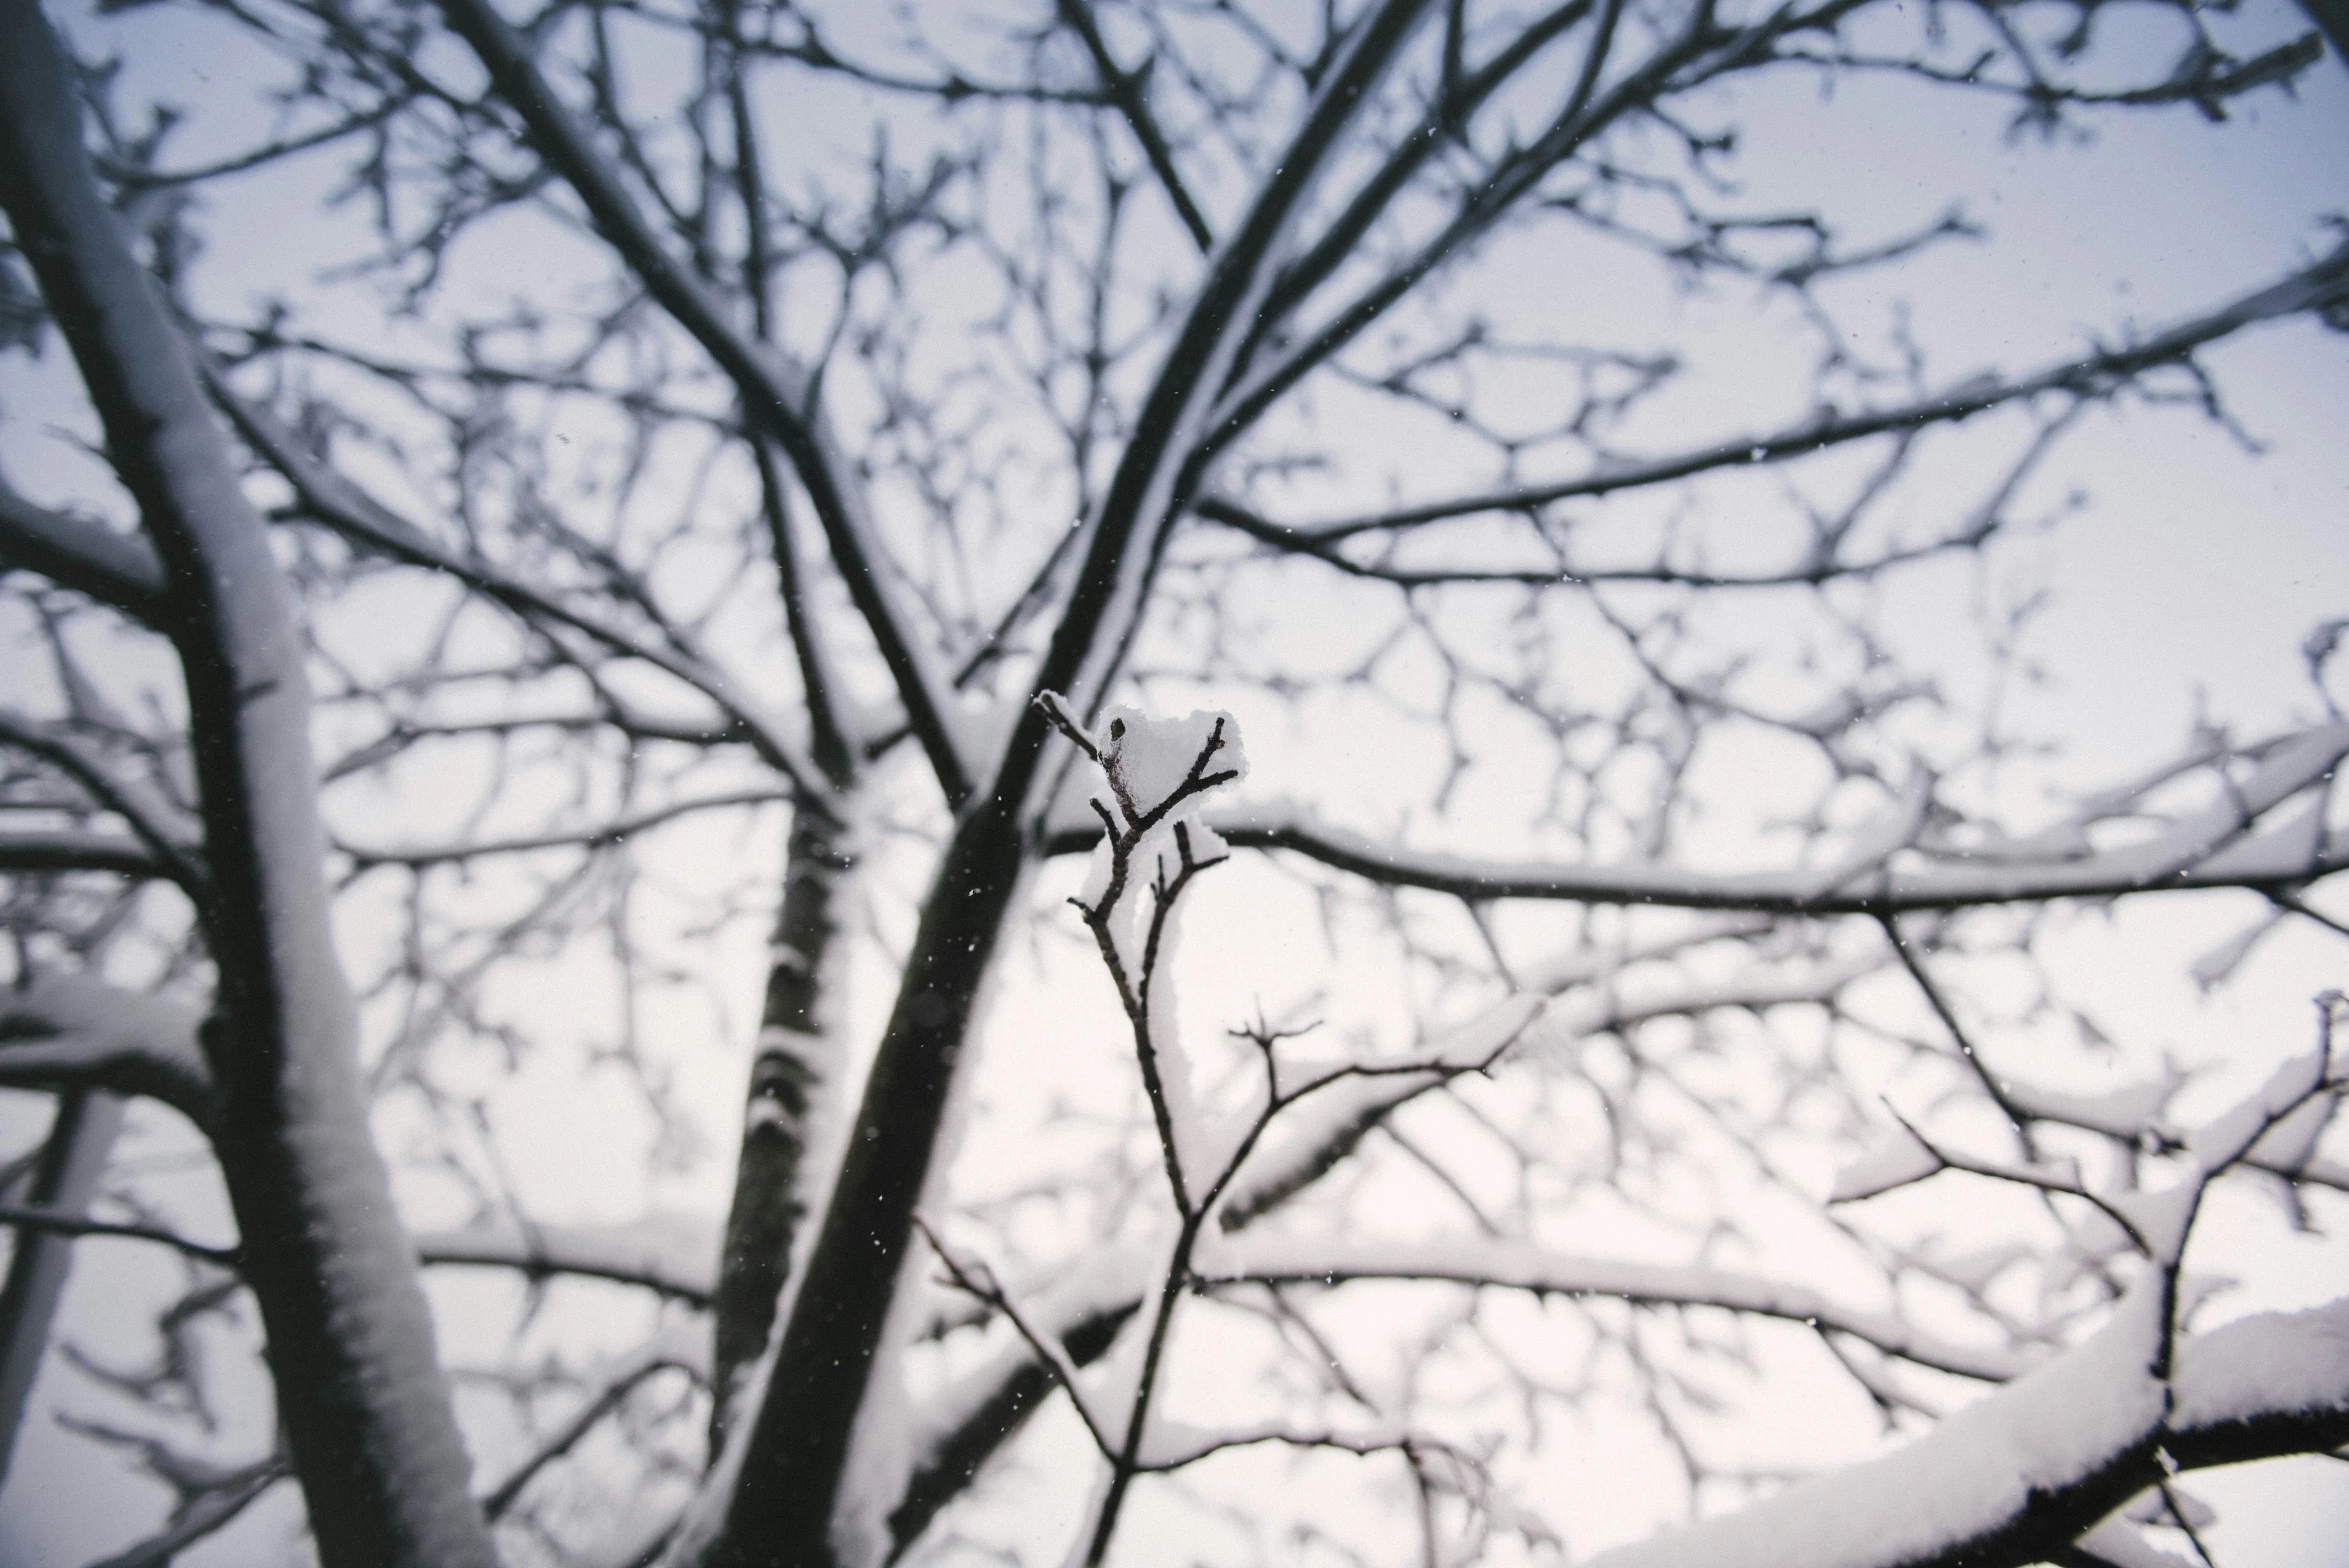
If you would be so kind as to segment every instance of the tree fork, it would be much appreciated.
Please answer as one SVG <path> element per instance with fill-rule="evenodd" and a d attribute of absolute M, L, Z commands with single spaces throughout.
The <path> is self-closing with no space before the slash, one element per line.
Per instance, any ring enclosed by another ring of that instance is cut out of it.
<path fill-rule="evenodd" d="M 936 873 L 818 1237 L 779 1344 L 714 1536 L 687 1551 L 706 1568 L 820 1565 L 834 1561 L 830 1533 L 856 1420 L 865 1408 L 873 1363 L 894 1299 L 981 982 L 1032 855 L 1026 828 L 1036 813 L 1050 720 L 1032 700 L 1021 709 L 995 779 L 960 815 Z M 1123 657 L 1149 573 L 1128 559 L 1138 549 L 1157 560 L 1150 529 L 1173 518 L 1211 388 L 1269 281 L 1269 262 L 1344 129 L 1427 11 L 1427 0 L 1388 0 L 1361 19 L 1330 71 L 1276 178 L 1215 257 L 1141 415 L 1088 541 L 1085 561 L 1030 690 L 1099 694 Z"/>

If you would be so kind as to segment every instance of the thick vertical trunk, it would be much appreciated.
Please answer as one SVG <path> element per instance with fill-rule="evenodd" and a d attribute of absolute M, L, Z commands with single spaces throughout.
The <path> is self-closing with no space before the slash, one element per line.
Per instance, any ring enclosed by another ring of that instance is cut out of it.
<path fill-rule="evenodd" d="M 1033 704 L 1022 707 L 995 775 L 959 814 L 930 891 L 825 1214 L 756 1411 L 752 1411 L 714 1535 L 681 1547 L 705 1568 L 817 1567 L 836 1560 L 832 1534 L 856 1423 L 870 1409 L 874 1363 L 905 1272 L 915 1212 L 935 1161 L 962 1051 L 994 947 L 1024 885 L 1028 825 L 1043 804 L 1047 722 Z M 1430 7 L 1429 0 L 1384 0 L 1358 21 L 1317 88 L 1315 100 L 1283 161 L 1211 263 L 1148 398 L 1087 540 L 1085 559 L 1030 690 L 1070 693 L 1082 710 L 1107 689 L 1134 635 L 1161 547 L 1195 473 L 1214 393 L 1263 297 L 1282 243 L 1347 125 Z"/>
<path fill-rule="evenodd" d="M 1022 885 L 1023 846 L 1012 813 L 998 796 L 965 815 L 950 844 L 906 964 L 906 977 L 865 1090 L 803 1284 L 785 1324 L 765 1398 L 742 1418 L 750 1423 L 723 1521 L 699 1559 L 711 1568 L 819 1565 L 834 1560 L 830 1533 L 856 1415 L 866 1401 L 869 1377 L 912 1236 L 912 1216 L 929 1177 L 963 1042 L 1002 920 Z"/>
<path fill-rule="evenodd" d="M 806 1164 L 822 1097 L 837 1092 L 838 1038 L 826 1013 L 826 982 L 839 924 L 838 902 L 854 862 L 843 827 L 804 809 L 794 819 L 756 1052 L 751 1070 L 742 1139 L 714 1301 L 714 1387 L 711 1452 L 720 1450 L 733 1407 L 733 1381 L 765 1348 L 787 1280 L 793 1245 L 811 1202 Z"/>
<path fill-rule="evenodd" d="M 476 1507 L 410 1246 L 391 1204 L 388 1176 L 369 1133 L 356 1056 L 356 1012 L 331 942 L 302 639 L 262 521 L 246 499 L 187 352 L 101 197 L 85 151 L 66 63 L 34 0 L 0 1 L 0 200 L 103 420 L 111 461 L 138 505 L 170 583 L 161 618 L 183 662 L 211 890 L 202 924 L 218 973 L 216 1011 L 203 1036 L 220 1097 L 216 1147 L 238 1225 L 244 1271 L 262 1314 L 281 1419 L 322 1559 L 329 1567 L 487 1568 L 496 1558 Z"/>

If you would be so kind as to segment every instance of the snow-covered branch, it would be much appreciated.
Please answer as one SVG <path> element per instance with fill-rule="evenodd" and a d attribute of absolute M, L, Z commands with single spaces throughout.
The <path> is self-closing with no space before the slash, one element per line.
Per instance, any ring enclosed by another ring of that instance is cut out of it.
<path fill-rule="evenodd" d="M 151 548 L 143 541 L 85 520 L 37 506 L 0 479 L 0 570 L 21 569 L 36 572 L 153 626 L 166 614 L 167 580 Z"/>
<path fill-rule="evenodd" d="M 605 1280 L 640 1287 L 699 1308 L 709 1307 L 714 1290 L 717 1240 L 713 1226 L 692 1216 L 655 1213 L 630 1224 L 601 1226 L 534 1224 L 524 1233 L 505 1226 L 422 1232 L 414 1238 L 419 1261 L 429 1266 L 483 1267 L 514 1271 L 530 1278 L 565 1276 Z"/>
<path fill-rule="evenodd" d="M 105 430 L 105 448 L 184 607 L 170 628 L 184 677 L 207 877 L 198 915 L 218 979 L 218 1018 L 203 1039 L 220 1093 L 215 1142 L 241 1236 L 240 1258 L 261 1309 L 290 1456 L 307 1494 L 322 1561 L 464 1568 L 493 1563 L 495 1553 L 466 1489 L 466 1464 L 409 1249 L 393 1212 L 388 1175 L 370 1136 L 358 1073 L 356 1011 L 335 952 L 321 856 L 308 677 L 290 588 L 237 475 L 186 345 L 100 192 L 86 152 L 75 74 L 33 0 L 0 0 L 0 193 L 18 250 L 30 263 Z"/>
<path fill-rule="evenodd" d="M 505 104 L 522 120 L 534 145 L 584 203 L 597 229 L 661 304 L 738 386 L 747 415 L 762 424 L 788 455 L 821 523 L 844 583 L 889 667 L 912 727 L 947 797 L 959 805 L 973 787 L 972 762 L 960 752 L 952 688 L 939 674 L 899 588 L 897 574 L 871 518 L 862 482 L 831 432 L 812 377 L 772 343 L 753 341 L 734 328 L 730 312 L 692 271 L 673 257 L 619 177 L 554 89 L 525 42 L 486 0 L 441 0 L 444 17 L 475 51 Z"/>
<path fill-rule="evenodd" d="M 2338 309 L 2349 299 L 2349 244 L 2303 268 L 2226 304 L 2149 335 L 2009 379 L 1981 378 L 1908 402 L 1846 416 L 1828 413 L 1779 430 L 1727 439 L 1677 454 L 1609 462 L 1578 478 L 1444 498 L 1360 516 L 1299 524 L 1276 524 L 1223 497 L 1204 498 L 1195 508 L 1201 515 L 1264 540 L 1316 554 L 1361 534 L 1398 531 L 1484 512 L 1526 512 L 1563 500 L 1597 497 L 1669 483 L 1705 473 L 1783 460 L 1886 433 L 1963 420 L 2005 405 L 2056 394 L 2083 400 L 2105 398 L 2137 377 L 2262 322 Z"/>
<path fill-rule="evenodd" d="M 172 1106 L 209 1135 L 217 1127 L 217 1100 L 210 1071 L 196 1040 L 200 1020 L 188 1009 L 166 998 L 129 992 L 86 976 L 43 974 L 21 989 L 0 994 L 0 1086 L 49 1088 L 64 1087 L 101 1088 L 120 1095 L 146 1095 Z"/>
<path fill-rule="evenodd" d="M 1894 1357 L 1939 1370 L 1997 1383 L 2022 1374 L 2027 1363 L 2004 1348 L 1971 1346 L 1937 1337 L 1895 1311 L 1852 1308 L 1807 1285 L 1703 1265 L 1675 1266 L 1570 1254 L 1526 1242 L 1490 1237 L 1450 1237 L 1418 1242 L 1250 1234 L 1220 1239 L 1200 1255 L 1196 1269 L 1203 1285 L 1339 1283 L 1373 1279 L 1438 1281 L 1567 1296 L 1609 1297 L 1647 1305 L 1703 1306 L 1797 1323 L 1860 1340 Z"/>
<path fill-rule="evenodd" d="M 1224 1229 L 1235 1230 L 1293 1196 L 1342 1162 L 1368 1134 L 1404 1105 L 1449 1081 L 1467 1065 L 1488 1060 L 1491 1046 L 1523 1037 L 1566 1042 L 1664 1017 L 1695 1016 L 1716 1009 L 1747 1009 L 1832 1000 L 1844 987 L 1882 966 L 1874 957 L 1865 956 L 1774 966 L 1721 983 L 1641 979 L 1606 992 L 1561 994 L 1548 1000 L 1526 993 L 1505 998 L 1433 1039 L 1417 1059 L 1445 1065 L 1355 1077 L 1324 1090 L 1284 1119 L 1241 1167 L 1218 1213 Z M 1555 978 L 1557 991 L 1567 993 L 1580 974 L 1569 965 Z"/>
<path fill-rule="evenodd" d="M 2132 1496 L 2165 1480 L 2170 1470 L 2329 1450 L 2349 1440 L 2349 1300 L 2299 1313 L 2256 1316 L 2183 1341 L 2168 1385 L 2149 1370 L 2165 1329 L 2162 1292 L 2145 1287 L 2129 1295 L 2106 1328 L 2079 1346 L 1951 1416 L 1932 1431 L 1883 1457 L 1798 1485 L 1748 1508 L 1591 1559 L 1598 1568 L 2019 1568 L 2057 1554 Z"/>
<path fill-rule="evenodd" d="M 2277 746 L 2247 780 L 2229 786 L 2221 799 L 2125 846 L 2030 858 L 1963 847 L 1900 846 L 1868 867 L 1729 874 L 1649 862 L 1590 865 L 1534 860 L 1506 861 L 1400 847 L 1324 821 L 1306 808 L 1273 804 L 1211 813 L 1209 823 L 1234 847 L 1286 849 L 1374 882 L 1435 890 L 1474 900 L 1517 898 L 1597 903 L 1629 903 L 1802 915 L 1873 914 L 2211 887 L 2296 887 L 2349 867 L 2349 838 L 2325 827 L 2321 800 L 2277 823 L 2263 820 L 2295 795 L 2330 784 L 2331 770 L 2349 750 L 2349 725 L 2314 729 Z M 1055 848 L 1074 849 L 1082 840 L 1072 835 L 1055 838 Z"/>
<path fill-rule="evenodd" d="M 549 631 L 569 630 L 621 657 L 643 661 L 706 696 L 761 756 L 791 779 L 800 796 L 822 808 L 832 803 L 828 780 L 772 713 L 740 689 L 718 664 L 696 648 L 680 649 L 630 630 L 578 603 L 574 596 L 549 592 L 477 555 L 442 546 L 312 452 L 265 407 L 237 392 L 216 368 L 205 365 L 208 391 L 246 440 L 294 489 L 298 511 L 358 547 L 391 560 L 441 573 Z"/>

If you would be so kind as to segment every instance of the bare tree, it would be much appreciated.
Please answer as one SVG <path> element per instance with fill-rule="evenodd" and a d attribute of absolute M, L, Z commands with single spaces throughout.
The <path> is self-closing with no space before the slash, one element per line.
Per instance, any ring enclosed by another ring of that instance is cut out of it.
<path fill-rule="evenodd" d="M 170 1494 L 168 1519 L 111 1561 L 164 1562 L 296 1487 L 323 1563 L 613 1562 L 732 1565 L 1140 1555 L 1139 1509 L 1271 1561 L 1540 1561 L 1606 1536 L 1607 1502 L 1558 1479 L 1559 1422 L 1593 1418 L 1668 1459 L 1693 1522 L 1608 1562 L 2142 1563 L 2150 1528 L 2204 1548 L 2180 1472 L 2349 1443 L 2349 1302 L 2207 1328 L 2206 1193 L 2263 1195 L 2305 1227 L 2349 1189 L 2326 1130 L 2349 1075 L 2336 992 L 2273 1074 L 2216 1105 L 2149 1040 L 2106 1039 L 2049 955 L 2071 910 L 2211 897 L 2259 911 L 2194 977 L 2223 987 L 2280 928 L 2343 933 L 2322 883 L 2349 861 L 2332 787 L 2349 729 L 2324 682 L 2343 621 L 2310 635 L 2301 723 L 2247 735 L 2207 721 L 2158 764 L 2087 789 L 2008 703 L 2034 659 L 2029 542 L 2062 523 L 2078 431 L 2233 421 L 2212 356 L 2247 335 L 2349 326 L 2349 248 L 2335 243 L 2161 318 L 1953 374 L 1930 291 L 1990 229 L 1939 191 L 1887 213 L 1831 159 L 1767 163 L 1794 85 L 1846 94 L 1799 123 L 1865 139 L 1885 114 L 1952 115 L 2057 161 L 2100 125 L 2285 113 L 2340 42 L 2335 12 L 2063 3 L 1043 3 L 961 12 L 741 3 L 227 0 L 63 27 L 128 55 L 83 59 L 30 0 L 0 11 L 0 335 L 47 409 L 10 408 L 0 838 L 14 981 L 0 1016 L 0 1082 L 55 1107 L 6 1173 L 0 1427 L 13 1442 L 44 1364 L 79 1378 L 68 1424 Z M 102 1237 L 140 1249 L 166 1300 L 143 1347 L 92 1339 L 60 1311 L 68 1261 Z M 1821 1474 L 1751 1442 L 1793 1375 L 1881 1418 Z M 545 1217 L 555 1128 L 644 1201 L 627 1225 Z M 987 1518 L 1026 1456 L 1075 1454 L 1091 1481 L 1077 1517 Z M 718 1063 L 740 1123 L 722 1220 L 687 1215 Z M 172 47 L 208 49 L 242 90 L 186 113 L 148 84 Z M 1731 352 L 1688 303 L 1748 308 L 1762 347 Z M 1962 647 L 1908 635 L 1921 603 L 1970 605 Z M 257 1356 L 275 1401 L 258 1425 L 229 1411 Z M 482 1327 L 482 1274 L 508 1282 L 503 1328 Z"/>

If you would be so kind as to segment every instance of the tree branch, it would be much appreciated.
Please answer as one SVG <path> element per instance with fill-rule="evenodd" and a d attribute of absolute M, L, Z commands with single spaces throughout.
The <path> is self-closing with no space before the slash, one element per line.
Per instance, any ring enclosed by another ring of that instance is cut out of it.
<path fill-rule="evenodd" d="M 192 896 L 201 897 L 206 881 L 201 852 L 187 841 L 186 813 L 151 789 L 116 777 L 104 760 L 73 739 L 0 710 L 0 745 L 12 746 L 55 767 L 86 792 L 97 807 L 122 818 L 155 861 Z"/>
<path fill-rule="evenodd" d="M 1058 0 L 1058 15 L 1082 40 L 1104 89 L 1134 133 L 1171 204 L 1202 255 L 1213 249 L 1213 232 L 1181 179 L 1165 137 L 1149 109 L 1144 87 L 1149 75 L 1148 67 L 1130 74 L 1120 68 L 1109 50 L 1087 0 Z"/>
<path fill-rule="evenodd" d="M 126 991 L 85 976 L 52 973 L 38 976 L 21 989 L 0 994 L 0 1083 L 12 1087 L 72 1087 L 102 1089 L 120 1095 L 145 1095 L 173 1107 L 209 1137 L 218 1129 L 219 1106 L 211 1071 L 198 1045 L 199 1018 L 190 1010 L 164 998 Z"/>
<path fill-rule="evenodd" d="M 92 1236 L 139 1240 L 166 1246 L 195 1259 L 233 1270 L 241 1266 L 242 1254 L 237 1247 L 215 1247 L 198 1243 L 156 1226 L 98 1220 L 77 1214 L 0 1203 L 0 1224 L 54 1235 L 74 1237 Z"/>
<path fill-rule="evenodd" d="M 1915 1365 L 2000 1383 L 2022 1374 L 2026 1365 L 2011 1353 L 1947 1341 L 1919 1329 L 1897 1313 L 1863 1311 L 1842 1306 L 1808 1286 L 1703 1266 L 1681 1267 L 1567 1254 L 1523 1242 L 1487 1237 L 1457 1237 L 1394 1245 L 1351 1238 L 1252 1236 L 1226 1238 L 1201 1253 L 1197 1269 L 1202 1285 L 1275 1284 L 1334 1284 L 1363 1279 L 1426 1280 L 1572 1296 L 1605 1296 L 1648 1305 L 1706 1306 L 1796 1323 L 1850 1336 Z"/>
<path fill-rule="evenodd" d="M 2112 1325 L 2059 1359 L 1953 1415 L 1927 1435 L 1875 1461 L 1793 1487 L 1754 1506 L 1591 1559 L 1593 1568 L 1660 1568 L 1733 1561 L 1745 1568 L 1879 1568 L 2019 1568 L 2058 1553 L 2130 1497 L 2165 1480 L 2168 1466 L 2195 1468 L 2331 1449 L 2349 1440 L 2349 1360 L 2339 1349 L 2349 1330 L 2349 1300 L 2300 1313 L 2255 1316 L 2183 1342 L 2169 1391 L 2146 1371 L 2157 1292 L 2142 1289 L 2122 1304 Z M 2266 1373 L 2273 1367 L 2292 1367 L 2287 1390 Z"/>
<path fill-rule="evenodd" d="M 707 1224 L 681 1216 L 660 1215 L 629 1225 L 599 1226 L 531 1225 L 525 1234 L 499 1228 L 428 1232 L 414 1238 L 419 1261 L 427 1266 L 505 1268 L 535 1279 L 554 1275 L 598 1279 L 642 1288 L 702 1310 L 711 1306 L 717 1241 Z"/>
<path fill-rule="evenodd" d="M 570 628 L 622 657 L 642 660 L 710 698 L 764 760 L 786 774 L 815 810 L 837 810 L 834 792 L 824 774 L 766 710 L 738 689 L 716 664 L 697 653 L 680 653 L 613 625 L 559 595 L 544 593 L 488 562 L 443 548 L 305 449 L 297 437 L 265 409 L 238 394 L 214 368 L 205 367 L 209 392 L 249 444 L 292 485 L 303 513 L 359 547 L 403 563 L 445 574 L 530 622 Z"/>
<path fill-rule="evenodd" d="M 467 1490 L 467 1465 L 437 1361 L 427 1311 L 368 1127 L 357 1070 L 357 1014 L 331 945 L 302 637 L 263 523 L 247 501 L 185 345 L 100 194 L 86 152 L 70 67 L 34 0 L 0 1 L 0 201 L 104 425 L 107 453 L 133 499 L 182 607 L 171 628 L 185 678 L 209 883 L 198 912 L 218 977 L 219 1021 L 206 1042 L 223 1090 L 216 1147 L 238 1224 L 244 1268 L 259 1303 L 288 1447 L 326 1568 L 365 1563 L 411 1568 L 490 1568 L 496 1556 Z"/>
<path fill-rule="evenodd" d="M 756 787 L 702 796 L 684 798 L 601 823 L 575 829 L 434 845 L 390 846 L 336 845 L 360 870 L 388 864 L 415 869 L 496 856 L 531 853 L 556 848 L 598 848 L 620 843 L 665 823 L 700 812 L 789 803 L 798 799 L 794 790 L 771 787 Z"/>
<path fill-rule="evenodd" d="M 808 376 L 771 344 L 745 339 L 701 280 L 670 255 L 619 180 L 534 62 L 530 50 L 487 0 L 441 0 L 442 14 L 479 57 L 500 97 L 522 120 L 534 145 L 579 197 L 596 228 L 656 299 L 703 348 L 738 388 L 747 414 L 775 439 L 789 457 L 824 531 L 843 580 L 881 650 L 917 738 L 950 802 L 959 806 L 971 792 L 972 780 L 955 738 L 951 689 L 935 672 L 914 634 L 912 617 L 899 601 L 859 479 L 830 434 Z"/>
<path fill-rule="evenodd" d="M 1859 414 L 1816 419 L 1771 433 L 1725 440 L 1678 454 L 1606 465 L 1585 477 L 1441 499 L 1357 517 L 1294 525 L 1275 524 L 1221 498 L 1204 498 L 1194 507 L 1200 514 L 1273 542 L 1290 539 L 1300 548 L 1317 549 L 1363 533 L 1400 530 L 1486 511 L 1525 512 L 1560 500 L 1605 496 L 1717 471 L 1798 456 L 1889 432 L 1960 421 L 1994 408 L 2052 393 L 2080 400 L 2103 397 L 2150 369 L 2179 362 L 2199 349 L 2257 323 L 2349 305 L 2349 243 L 2314 264 L 2205 314 L 2181 322 L 2133 345 L 2105 349 L 2011 380 L 1974 380 L 1910 403 Z"/>
<path fill-rule="evenodd" d="M 133 879 L 176 880 L 175 867 L 158 858 L 150 848 L 123 833 L 61 829 L 20 829 L 0 831 L 0 870 L 39 872 L 101 872 Z"/>
<path fill-rule="evenodd" d="M 16 568 L 33 571 L 119 610 L 150 626 L 158 626 L 168 613 L 168 585 L 160 562 L 146 542 L 59 512 L 37 507 L 0 479 L 0 569 Z"/>
<path fill-rule="evenodd" d="M 1381 885 L 1419 887 L 1477 901 L 1531 899 L 1606 904 L 1642 904 L 1803 916 L 1872 915 L 2072 898 L 2103 898 L 2148 891 L 2225 887 L 2293 889 L 2349 868 L 2349 840 L 2305 813 L 2255 832 L 2258 822 L 2295 794 L 2318 786 L 2349 749 L 2349 725 L 2308 731 L 2281 750 L 2235 797 L 2175 822 L 2154 837 L 2113 850 L 2012 861 L 1917 849 L 1915 864 L 1722 875 L 1650 862 L 1595 866 L 1533 861 L 1508 862 L 1397 847 L 1318 820 L 1300 807 L 1256 807 L 1211 814 L 1208 822 L 1234 847 L 1288 850 Z M 1071 832 L 1052 838 L 1056 853 L 1082 848 L 1090 836 Z"/>

